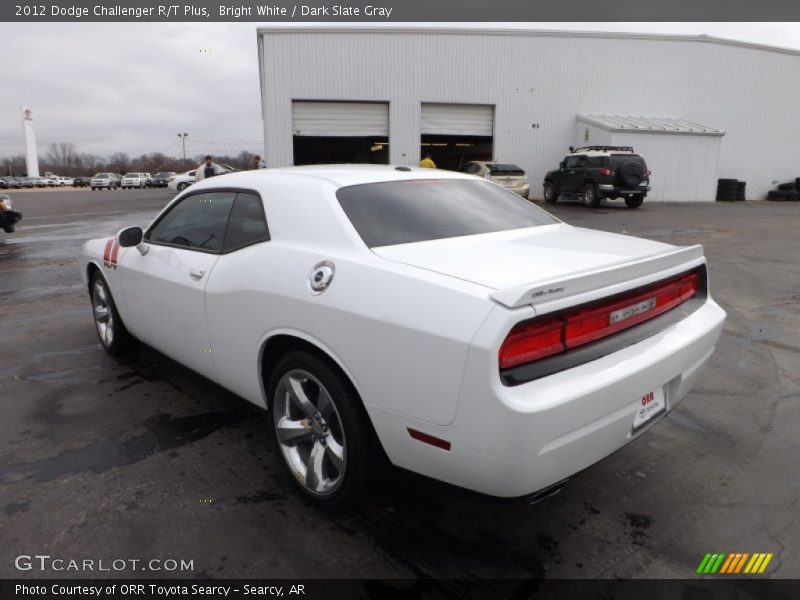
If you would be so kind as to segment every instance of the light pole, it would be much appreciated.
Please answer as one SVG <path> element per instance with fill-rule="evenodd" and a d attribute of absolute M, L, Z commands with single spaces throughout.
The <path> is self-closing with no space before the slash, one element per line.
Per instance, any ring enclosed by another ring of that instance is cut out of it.
<path fill-rule="evenodd" d="M 183 155 L 183 166 L 185 172 L 186 170 L 186 159 L 185 140 L 188 135 L 188 133 L 183 132 L 185 133 L 178 133 L 177 136 L 182 139 Z"/>

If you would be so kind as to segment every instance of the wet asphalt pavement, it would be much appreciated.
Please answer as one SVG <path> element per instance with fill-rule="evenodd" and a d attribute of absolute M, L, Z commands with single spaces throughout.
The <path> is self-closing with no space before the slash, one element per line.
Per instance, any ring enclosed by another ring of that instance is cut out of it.
<path fill-rule="evenodd" d="M 345 516 L 320 512 L 291 489 L 267 434 L 267 419 L 238 398 L 146 347 L 124 363 L 105 355 L 97 340 L 86 291 L 80 283 L 77 254 L 84 239 L 110 235 L 125 225 L 144 224 L 173 196 L 167 190 L 34 192 L 11 194 L 25 216 L 17 231 L 0 242 L 0 577 L 78 576 L 82 573 L 16 571 L 13 560 L 20 554 L 45 554 L 66 559 L 165 558 L 194 560 L 192 573 L 122 571 L 111 576 L 148 576 L 326 578 L 457 578 L 490 599 L 495 589 L 481 578 L 691 577 L 706 552 L 773 552 L 768 576 L 800 578 L 800 204 L 756 202 L 708 205 L 648 205 L 636 211 L 611 206 L 592 211 L 566 203 L 547 208 L 569 223 L 686 245 L 703 242 L 709 262 L 712 294 L 728 312 L 728 321 L 713 360 L 690 395 L 652 430 L 611 457 L 574 477 L 561 493 L 536 505 L 480 498 L 401 472 L 388 473 L 362 511 Z"/>

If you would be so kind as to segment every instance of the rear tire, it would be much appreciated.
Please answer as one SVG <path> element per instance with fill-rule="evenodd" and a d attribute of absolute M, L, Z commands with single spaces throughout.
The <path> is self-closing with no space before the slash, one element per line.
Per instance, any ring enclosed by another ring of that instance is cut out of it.
<path fill-rule="evenodd" d="M 318 356 L 305 351 L 291 351 L 279 360 L 271 375 L 268 387 L 272 434 L 290 479 L 306 496 L 325 509 L 343 510 L 353 506 L 361 499 L 373 477 L 376 459 L 380 454 L 379 444 L 360 399 L 349 381 Z"/>
<path fill-rule="evenodd" d="M 583 203 L 585 207 L 590 208 L 595 208 L 599 206 L 601 199 L 597 192 L 596 186 L 592 183 L 589 183 L 584 186 L 582 194 Z"/>
<path fill-rule="evenodd" d="M 96 330 L 105 351 L 114 356 L 123 356 L 129 353 L 135 345 L 135 339 L 127 330 L 119 314 L 108 285 L 105 279 L 99 271 L 95 271 L 91 278 L 90 293 Z"/>
<path fill-rule="evenodd" d="M 558 198 L 558 194 L 554 184 L 551 182 L 545 182 L 543 189 L 543 194 L 545 202 L 552 204 L 555 204 Z"/>
<path fill-rule="evenodd" d="M 625 203 L 627 207 L 633 209 L 641 207 L 643 203 L 644 199 L 642 196 L 635 196 L 631 198 L 625 198 Z"/>

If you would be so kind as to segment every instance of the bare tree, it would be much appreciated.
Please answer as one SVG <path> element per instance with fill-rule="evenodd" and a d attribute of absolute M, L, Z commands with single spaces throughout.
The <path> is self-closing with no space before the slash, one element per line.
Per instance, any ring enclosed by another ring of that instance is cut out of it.
<path fill-rule="evenodd" d="M 123 174 L 129 171 L 131 161 L 128 154 L 123 152 L 117 152 L 110 156 L 107 164 L 109 169 L 109 170 Z"/>
<path fill-rule="evenodd" d="M 68 142 L 50 143 L 46 157 L 46 162 L 53 168 L 63 173 L 67 173 L 72 172 L 78 163 L 78 152 L 76 146 L 72 143 Z"/>

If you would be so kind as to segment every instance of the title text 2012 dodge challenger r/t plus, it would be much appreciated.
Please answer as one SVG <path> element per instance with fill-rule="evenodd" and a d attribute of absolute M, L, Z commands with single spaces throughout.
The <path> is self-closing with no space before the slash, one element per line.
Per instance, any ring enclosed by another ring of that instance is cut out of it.
<path fill-rule="evenodd" d="M 270 412 L 271 428 L 288 471 L 302 491 L 329 508 L 350 505 L 371 482 L 384 453 L 397 466 L 485 494 L 511 498 L 545 490 L 603 458 L 638 436 L 682 400 L 712 353 L 726 314 L 711 298 L 702 246 L 681 247 L 569 226 L 490 181 L 451 172 L 383 166 L 330 166 L 274 169 L 217 176 L 197 183 L 175 198 L 145 230 L 130 226 L 112 238 L 90 240 L 83 248 L 82 272 L 91 297 L 97 331 L 107 352 L 120 355 L 138 339 Z"/>

